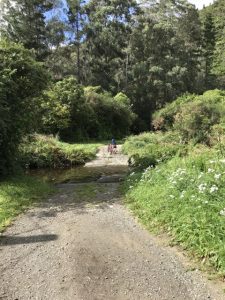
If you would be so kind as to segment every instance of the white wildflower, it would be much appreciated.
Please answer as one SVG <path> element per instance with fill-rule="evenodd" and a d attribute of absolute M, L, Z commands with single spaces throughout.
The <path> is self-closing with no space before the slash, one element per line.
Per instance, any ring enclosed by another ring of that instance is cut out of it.
<path fill-rule="evenodd" d="M 214 193 L 214 192 L 218 191 L 218 187 L 215 185 L 213 185 L 210 189 L 210 193 Z"/>
<path fill-rule="evenodd" d="M 221 176 L 221 174 L 215 174 L 214 177 L 217 181 Z"/>
<path fill-rule="evenodd" d="M 199 185 L 198 188 L 200 193 L 202 193 L 206 190 L 207 184 L 205 183 L 203 183 Z"/>
<path fill-rule="evenodd" d="M 221 159 L 220 162 L 225 163 L 225 159 Z"/>
<path fill-rule="evenodd" d="M 198 179 L 202 178 L 203 174 L 203 173 L 202 171 L 198 177 Z"/>
<path fill-rule="evenodd" d="M 169 195 L 170 198 L 174 199 L 176 197 L 173 195 Z"/>
<path fill-rule="evenodd" d="M 220 213 L 221 216 L 225 216 L 225 208 L 221 210 Z"/>
<path fill-rule="evenodd" d="M 215 171 L 213 169 L 209 168 L 208 171 L 208 173 L 213 173 Z"/>

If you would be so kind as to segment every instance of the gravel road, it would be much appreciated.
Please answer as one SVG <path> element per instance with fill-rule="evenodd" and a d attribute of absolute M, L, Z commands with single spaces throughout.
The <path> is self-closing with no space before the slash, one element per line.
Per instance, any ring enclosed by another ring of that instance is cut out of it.
<path fill-rule="evenodd" d="M 172 299 L 187 300 L 218 300 L 225 299 L 224 294 L 212 283 L 206 280 L 199 271 L 191 271 L 184 258 L 171 248 L 162 244 L 159 239 L 152 236 L 141 227 L 122 204 L 119 191 L 119 183 L 107 183 L 91 182 L 93 183 L 60 184 L 56 195 L 17 218 L 13 225 L 6 230 L 0 240 L 0 299 L 26 300 L 30 299 L 67 300 L 117 300 L 146 300 L 168 300 Z"/>

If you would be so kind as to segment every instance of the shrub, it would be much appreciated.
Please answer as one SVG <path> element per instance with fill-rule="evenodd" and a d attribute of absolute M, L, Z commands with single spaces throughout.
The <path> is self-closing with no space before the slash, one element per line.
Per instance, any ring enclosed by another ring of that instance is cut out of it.
<path fill-rule="evenodd" d="M 151 166 L 156 166 L 158 163 L 166 161 L 177 155 L 182 156 L 186 154 L 188 149 L 185 145 L 179 143 L 179 136 L 174 132 L 167 133 L 144 133 L 137 136 L 132 136 L 128 138 L 124 144 L 123 149 L 124 152 L 129 155 L 129 161 L 131 166 L 142 169 Z"/>
<path fill-rule="evenodd" d="M 203 103 L 198 101 L 184 105 L 176 115 L 174 123 L 174 127 L 180 134 L 183 141 L 186 142 L 192 140 L 196 143 L 209 143 L 209 133 L 212 126 L 220 121 L 220 113 L 217 106 L 213 104 L 209 103 Z"/>
<path fill-rule="evenodd" d="M 165 107 L 158 111 L 153 114 L 153 119 L 152 124 L 154 129 L 157 130 L 163 130 L 163 131 L 167 130 L 172 129 L 174 123 L 174 119 L 175 115 L 179 112 L 180 108 L 186 103 L 189 103 L 193 101 L 195 97 L 195 95 L 190 94 L 186 94 L 182 96 L 181 96 L 171 103 L 167 104 Z"/>
<path fill-rule="evenodd" d="M 44 124 L 44 133 L 50 133 L 57 134 L 65 141 L 78 141 L 86 140 L 90 138 L 101 139 L 107 139 L 113 136 L 120 138 L 128 134 L 131 126 L 134 119 L 134 115 L 129 104 L 129 98 L 120 92 L 114 99 L 111 94 L 104 91 L 99 87 L 84 87 L 78 84 L 74 77 L 68 77 L 52 86 L 50 90 L 46 92 L 42 105 L 44 114 L 43 118 Z"/>
<path fill-rule="evenodd" d="M 214 110 L 220 111 L 220 121 L 225 123 L 225 91 L 215 90 L 211 90 L 206 92 L 201 96 L 186 94 L 171 103 L 167 104 L 165 107 L 158 111 L 153 115 L 153 119 L 152 123 L 155 130 L 169 130 L 173 129 L 174 124 L 175 120 L 175 116 L 181 113 L 183 107 L 186 107 L 194 105 L 194 103 L 201 105 L 201 103 L 203 107 L 208 106 Z"/>
<path fill-rule="evenodd" d="M 77 140 L 81 139 L 83 134 L 86 138 L 85 128 L 88 118 L 88 110 L 87 106 L 85 102 L 84 93 L 83 87 L 77 83 L 75 77 L 71 76 L 60 81 L 53 85 L 49 91 L 47 91 L 43 100 L 42 107 L 44 112 L 43 117 L 44 128 L 45 132 L 54 134 L 58 133 L 60 136 L 66 140 Z"/>
<path fill-rule="evenodd" d="M 114 99 L 111 94 L 100 90 L 99 87 L 86 87 L 85 90 L 85 94 L 86 102 L 88 106 L 92 111 L 92 117 L 90 120 L 88 135 L 92 137 L 103 139 L 107 139 L 113 137 L 121 138 L 129 134 L 131 126 L 134 120 L 135 116 L 130 107 L 129 102 L 129 98 L 125 94 L 119 93 Z"/>
<path fill-rule="evenodd" d="M 72 144 L 63 143 L 52 137 L 52 136 L 35 135 L 26 139 L 20 146 L 20 160 L 23 166 L 27 168 L 49 168 L 47 167 L 56 168 L 60 168 L 71 167 L 77 165 L 82 165 L 87 161 L 94 158 L 97 151 L 99 144 L 91 144 L 87 145 L 77 144 Z"/>

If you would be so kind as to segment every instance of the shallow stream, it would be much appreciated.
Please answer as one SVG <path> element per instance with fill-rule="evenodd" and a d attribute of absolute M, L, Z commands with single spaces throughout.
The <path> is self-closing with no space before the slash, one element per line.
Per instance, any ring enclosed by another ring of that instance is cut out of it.
<path fill-rule="evenodd" d="M 39 177 L 49 182 L 56 183 L 65 183 L 88 182 L 95 181 L 104 176 L 121 175 L 125 175 L 128 171 L 128 166 L 122 166 L 80 166 L 68 169 L 47 169 L 29 170 L 28 174 Z"/>

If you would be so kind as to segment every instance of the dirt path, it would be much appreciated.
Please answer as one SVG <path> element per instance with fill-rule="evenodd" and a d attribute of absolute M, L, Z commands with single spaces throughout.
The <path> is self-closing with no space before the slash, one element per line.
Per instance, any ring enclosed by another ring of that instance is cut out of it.
<path fill-rule="evenodd" d="M 4 234 L 0 241 L 0 299 L 19 299 L 78 300 L 117 300 L 139 300 L 168 300 L 172 299 L 189 300 L 223 299 L 223 294 L 219 295 L 216 288 L 206 281 L 198 271 L 190 271 L 181 257 L 177 255 L 170 247 L 162 245 L 136 222 L 129 212 L 122 205 L 118 188 L 120 183 L 93 183 L 66 184 L 60 185 L 58 193 L 46 202 L 22 215 L 15 222 Z M 104 159 L 110 164 L 115 159 L 106 157 L 101 160 L 100 155 L 92 165 L 102 163 Z M 118 155 L 116 163 L 126 161 L 125 157 Z M 105 149 L 101 149 L 101 153 L 105 153 Z"/>

